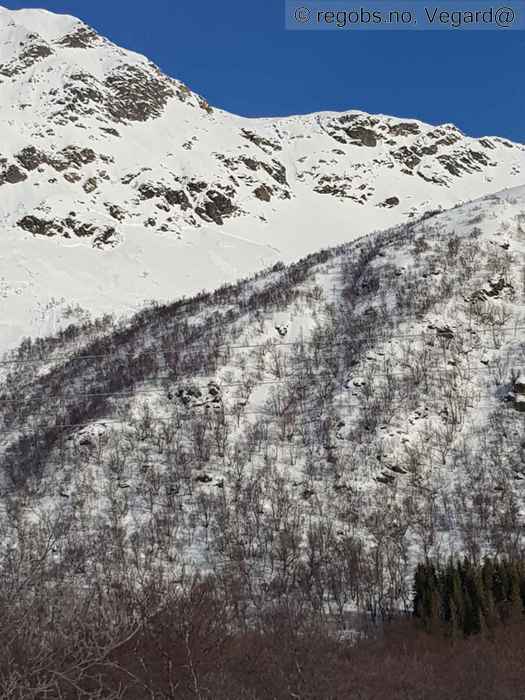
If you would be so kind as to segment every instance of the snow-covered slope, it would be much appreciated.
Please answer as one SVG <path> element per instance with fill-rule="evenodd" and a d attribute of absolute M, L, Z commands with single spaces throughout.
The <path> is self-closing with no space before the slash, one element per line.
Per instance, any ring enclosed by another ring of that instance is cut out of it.
<path fill-rule="evenodd" d="M 451 125 L 435 127 L 420 122 L 352 111 L 270 119 L 246 119 L 215 109 L 181 82 L 164 75 L 144 57 L 116 46 L 76 19 L 39 10 L 10 11 L 0 8 L 0 349 L 17 341 L 22 335 L 43 333 L 58 327 L 77 304 L 92 312 L 133 310 L 145 299 L 170 299 L 239 278 L 280 259 L 290 261 L 324 246 L 351 240 L 364 233 L 413 218 L 420 214 L 523 182 L 525 148 L 500 138 L 471 139 Z"/>
<path fill-rule="evenodd" d="M 35 523 L 68 523 L 69 533 L 58 536 L 57 553 L 74 550 L 85 575 L 95 568 L 93 544 L 113 532 L 119 547 L 173 570 L 179 564 L 231 573 L 244 596 L 255 604 L 283 594 L 306 595 L 300 583 L 315 574 L 315 600 L 321 605 L 397 606 L 409 600 L 411 566 L 426 555 L 445 558 L 452 553 L 513 555 L 523 550 L 525 506 L 525 444 L 523 440 L 525 393 L 525 186 L 494 195 L 315 254 L 286 268 L 280 264 L 256 278 L 172 305 L 154 307 L 115 327 L 108 321 L 71 328 L 57 337 L 26 344 L 11 355 L 10 373 L 0 385 L 0 467 L 2 496 L 11 495 L 10 508 Z"/>

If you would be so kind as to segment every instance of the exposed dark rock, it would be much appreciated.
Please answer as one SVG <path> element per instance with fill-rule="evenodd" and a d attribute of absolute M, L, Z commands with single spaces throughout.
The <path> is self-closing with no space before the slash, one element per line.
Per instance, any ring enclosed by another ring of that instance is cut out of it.
<path fill-rule="evenodd" d="M 48 165 L 57 171 L 60 172 L 72 165 L 78 167 L 93 162 L 96 158 L 96 154 L 92 149 L 86 148 L 80 148 L 76 146 L 70 146 L 63 148 L 57 155 L 50 155 L 38 150 L 34 146 L 30 146 L 23 149 L 15 156 L 17 161 L 28 171 L 32 171 L 43 165 Z"/>
<path fill-rule="evenodd" d="M 450 155 L 442 154 L 437 159 L 449 173 L 455 176 L 461 176 L 462 171 L 466 171 L 466 168 L 457 160 Z"/>
<path fill-rule="evenodd" d="M 489 158 L 485 154 L 481 152 L 470 149 L 468 152 L 468 157 L 470 160 L 480 164 L 486 167 L 490 162 Z"/>
<path fill-rule="evenodd" d="M 460 132 L 448 131 L 444 128 L 440 128 L 428 134 L 432 138 L 437 139 L 436 142 L 437 145 L 452 145 L 456 143 L 461 140 L 461 136 Z"/>
<path fill-rule="evenodd" d="M 69 81 L 65 82 L 61 96 L 61 99 L 55 100 L 52 104 L 63 105 L 61 109 L 55 113 L 54 118 L 61 123 L 66 123 L 77 119 L 76 115 L 92 115 L 104 105 L 105 98 L 104 96 L 103 87 L 98 80 L 91 75 L 82 72 L 71 75 Z"/>
<path fill-rule="evenodd" d="M 382 207 L 386 207 L 391 208 L 399 205 L 400 201 L 398 197 L 397 196 L 393 196 L 384 200 L 384 202 L 380 203 L 379 206 Z"/>
<path fill-rule="evenodd" d="M 429 146 L 423 146 L 419 149 L 422 154 L 427 155 L 434 155 L 438 152 L 438 148 L 436 144 L 433 144 Z"/>
<path fill-rule="evenodd" d="M 203 475 L 198 475 L 195 479 L 196 482 L 207 484 L 207 483 L 211 483 L 213 480 L 210 476 L 206 474 L 201 474 Z"/>
<path fill-rule="evenodd" d="M 485 301 L 490 298 L 499 298 L 502 293 L 507 290 L 510 294 L 514 294 L 514 288 L 512 284 L 506 281 L 504 277 L 500 277 L 497 281 L 489 281 L 487 285 L 488 289 L 483 289 L 477 290 L 470 296 L 469 301 Z"/>
<path fill-rule="evenodd" d="M 102 249 L 108 247 L 114 247 L 118 244 L 118 240 L 116 236 L 116 231 L 114 227 L 108 227 L 105 229 L 94 238 L 92 245 L 93 248 Z"/>
<path fill-rule="evenodd" d="M 248 140 L 256 145 L 260 148 L 267 153 L 275 151 L 281 151 L 282 147 L 279 143 L 258 135 L 251 131 L 243 128 L 241 131 L 241 135 Z"/>
<path fill-rule="evenodd" d="M 395 477 L 385 474 L 383 474 L 380 476 L 375 477 L 375 481 L 383 484 L 388 485 L 392 484 L 395 480 Z"/>
<path fill-rule="evenodd" d="M 395 136 L 416 135 L 420 133 L 420 129 L 419 125 L 415 123 L 405 122 L 400 123 L 391 125 L 389 123 L 388 127 L 389 133 Z"/>
<path fill-rule="evenodd" d="M 27 175 L 15 165 L 9 165 L 5 171 L 0 173 L 0 185 L 4 183 L 16 184 L 21 182 L 27 179 Z"/>
<path fill-rule="evenodd" d="M 56 42 L 60 46 L 71 48 L 89 48 L 101 43 L 101 39 L 94 30 L 87 26 L 83 25 L 72 32 L 66 35 Z"/>
<path fill-rule="evenodd" d="M 163 197 L 170 206 L 179 205 L 183 211 L 191 208 L 191 204 L 186 194 L 183 190 L 175 190 L 165 186 L 161 183 L 144 183 L 139 186 L 138 190 L 140 194 L 141 199 L 146 200 L 161 197 Z"/>
<path fill-rule="evenodd" d="M 211 396 L 216 397 L 220 396 L 221 392 L 219 385 L 214 382 L 210 382 L 208 385 L 208 391 Z"/>
<path fill-rule="evenodd" d="M 120 133 L 115 129 L 110 127 L 100 127 L 100 130 L 108 134 L 116 137 L 120 137 Z"/>
<path fill-rule="evenodd" d="M 95 152 L 89 148 L 80 148 L 76 146 L 69 146 L 61 150 L 61 157 L 65 163 L 64 168 L 73 164 L 79 167 L 83 165 L 92 163 L 96 158 Z M 54 166 L 56 169 L 60 169 L 55 164 Z"/>
<path fill-rule="evenodd" d="M 354 122 L 363 119 L 363 115 L 353 114 L 344 114 L 340 116 L 338 120 L 340 124 L 346 124 Z"/>
<path fill-rule="evenodd" d="M 47 158 L 43 152 L 37 150 L 33 145 L 25 148 L 15 156 L 18 162 L 27 170 L 31 171 L 36 169 L 42 164 L 47 162 Z"/>
<path fill-rule="evenodd" d="M 446 326 L 443 327 L 437 327 L 435 328 L 437 337 L 444 338 L 444 339 L 451 340 L 453 339 L 455 334 L 454 333 L 450 327 Z"/>
<path fill-rule="evenodd" d="M 0 64 L 0 75 L 11 77 L 18 75 L 24 72 L 38 61 L 49 56 L 53 53 L 52 49 L 48 46 L 44 44 L 33 44 L 22 50 L 16 59 L 8 64 Z"/>
<path fill-rule="evenodd" d="M 250 157 L 242 156 L 237 161 L 225 158 L 217 153 L 217 157 L 224 162 L 227 167 L 234 170 L 237 162 L 241 162 L 250 170 L 255 172 L 261 169 L 265 170 L 273 179 L 281 185 L 288 186 L 285 166 L 274 158 L 271 162 L 259 161 Z"/>
<path fill-rule="evenodd" d="M 387 468 L 393 472 L 400 475 L 404 475 L 407 474 L 407 470 L 404 468 L 396 464 L 392 464 L 394 465 L 387 465 Z"/>
<path fill-rule="evenodd" d="M 344 131 L 351 140 L 351 144 L 354 145 L 373 147 L 377 145 L 378 137 L 375 131 L 361 126 L 344 129 Z"/>
<path fill-rule="evenodd" d="M 347 177 L 341 177 L 337 175 L 326 175 L 319 178 L 318 182 L 314 189 L 315 192 L 321 194 L 327 194 L 352 200 L 358 203 L 363 204 L 368 198 L 369 193 L 362 192 L 358 197 L 351 178 Z"/>
<path fill-rule="evenodd" d="M 89 194 L 96 190 L 98 186 L 97 179 L 94 177 L 92 177 L 87 179 L 83 186 L 84 191 Z"/>
<path fill-rule="evenodd" d="M 257 171 L 261 166 L 262 168 L 262 163 L 251 158 L 245 157 L 241 157 L 241 161 L 246 165 L 246 167 L 253 171 Z"/>
<path fill-rule="evenodd" d="M 272 197 L 272 189 L 267 186 L 263 184 L 256 188 L 254 191 L 255 196 L 259 199 L 266 202 L 270 202 Z"/>
<path fill-rule="evenodd" d="M 144 183 L 139 186 L 138 190 L 140 194 L 141 200 L 148 200 L 162 195 L 163 191 L 163 187 L 156 186 L 150 183 Z"/>
<path fill-rule="evenodd" d="M 233 204 L 230 198 L 215 190 L 209 190 L 207 193 L 208 200 L 201 206 L 196 208 L 195 211 L 203 220 L 212 221 L 219 225 L 223 225 L 223 218 L 229 216 L 234 213 L 237 209 Z"/>
<path fill-rule="evenodd" d="M 138 175 L 140 173 L 129 173 L 121 178 L 121 183 L 126 185 L 131 183 Z"/>
<path fill-rule="evenodd" d="M 497 148 L 496 147 L 494 143 L 488 139 L 479 139 L 479 144 L 485 148 L 493 150 Z"/>
<path fill-rule="evenodd" d="M 63 228 L 56 224 L 56 222 L 52 220 L 50 221 L 42 219 L 32 215 L 27 215 L 16 223 L 19 227 L 35 235 L 52 236 L 56 235 L 58 233 L 62 233 Z"/>
<path fill-rule="evenodd" d="M 197 194 L 205 190 L 208 186 L 207 182 L 201 181 L 188 181 L 187 186 L 188 190 L 193 194 L 197 193 Z"/>
<path fill-rule="evenodd" d="M 65 180 L 73 184 L 74 183 L 81 181 L 81 177 L 78 173 L 74 172 L 65 172 L 63 176 Z"/>
<path fill-rule="evenodd" d="M 417 166 L 421 162 L 421 158 L 416 154 L 417 149 L 411 148 L 406 146 L 402 146 L 401 148 L 394 150 L 390 152 L 393 157 L 400 162 L 404 164 L 407 168 L 411 170 Z"/>
<path fill-rule="evenodd" d="M 188 406 L 196 401 L 199 401 L 202 397 L 202 392 L 198 386 L 189 384 L 185 386 L 178 389 L 176 393 L 177 396 L 185 406 Z"/>
<path fill-rule="evenodd" d="M 183 211 L 191 208 L 190 202 L 186 194 L 183 190 L 173 190 L 168 188 L 164 191 L 164 195 L 167 201 L 171 205 L 179 205 Z"/>
<path fill-rule="evenodd" d="M 233 204 L 230 198 L 227 197 L 223 194 L 215 190 L 209 190 L 207 193 L 208 198 L 213 202 L 221 216 L 228 216 L 235 212 L 236 208 Z"/>
<path fill-rule="evenodd" d="M 435 175 L 428 175 L 418 170 L 417 175 L 426 181 L 435 184 L 441 185 L 445 185 L 447 184 L 445 180 Z"/>
<path fill-rule="evenodd" d="M 117 241 L 115 228 L 111 227 L 107 227 L 102 230 L 93 223 L 81 222 L 77 220 L 75 212 L 70 212 L 69 216 L 61 220 L 46 220 L 33 215 L 28 215 L 22 218 L 17 224 L 20 228 L 33 234 L 50 237 L 55 236 L 62 236 L 65 238 L 70 238 L 72 234 L 80 238 L 84 238 L 93 237 L 93 247 L 101 248 L 110 245 L 116 245 Z"/>
<path fill-rule="evenodd" d="M 276 160 L 272 158 L 272 165 L 262 162 L 261 165 L 272 178 L 282 185 L 288 185 L 286 175 L 286 170 L 283 164 Z"/>
<path fill-rule="evenodd" d="M 169 80 L 160 74 L 158 77 L 137 66 L 127 66 L 118 67 L 111 75 L 107 77 L 104 84 L 110 90 L 111 95 L 106 102 L 106 107 L 111 116 L 118 121 L 144 121 L 161 115 L 169 99 L 175 94 Z"/>
<path fill-rule="evenodd" d="M 99 229 L 93 224 L 89 223 L 82 223 L 77 221 L 71 216 L 64 219 L 64 225 L 74 233 L 78 237 L 89 237 L 94 235 Z"/>
<path fill-rule="evenodd" d="M 109 212 L 110 216 L 118 221 L 123 221 L 126 215 L 123 209 L 117 205 L 113 204 L 105 203 L 105 205 Z"/>

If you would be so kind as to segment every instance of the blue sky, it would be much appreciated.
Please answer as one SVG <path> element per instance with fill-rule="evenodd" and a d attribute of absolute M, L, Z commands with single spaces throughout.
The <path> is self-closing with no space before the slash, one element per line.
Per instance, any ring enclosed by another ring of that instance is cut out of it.
<path fill-rule="evenodd" d="M 78 16 L 117 43 L 147 55 L 167 73 L 182 80 L 216 106 L 247 116 L 284 115 L 323 110 L 359 109 L 421 119 L 431 123 L 452 122 L 471 135 L 500 135 L 525 143 L 525 31 L 373 31 L 293 32 L 284 30 L 284 0 L 147 0 L 37 0 L 0 0 L 8 8 L 41 7 Z"/>

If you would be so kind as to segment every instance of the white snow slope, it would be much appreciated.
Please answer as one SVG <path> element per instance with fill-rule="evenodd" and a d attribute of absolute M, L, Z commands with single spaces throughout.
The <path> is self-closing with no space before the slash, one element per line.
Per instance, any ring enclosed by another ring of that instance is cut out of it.
<path fill-rule="evenodd" d="M 287 262 L 325 246 L 351 240 L 373 230 L 400 223 L 418 215 L 523 183 L 525 147 L 500 138 L 469 139 L 452 125 L 432 126 L 416 121 L 352 111 L 270 119 L 246 119 L 215 109 L 177 80 L 168 77 L 144 57 L 116 46 L 76 19 L 39 10 L 0 10 L 0 352 L 17 343 L 22 336 L 51 333 L 63 324 L 69 307 L 79 306 L 93 313 L 130 311 L 149 299 L 167 300 L 232 281 L 279 260 Z"/>

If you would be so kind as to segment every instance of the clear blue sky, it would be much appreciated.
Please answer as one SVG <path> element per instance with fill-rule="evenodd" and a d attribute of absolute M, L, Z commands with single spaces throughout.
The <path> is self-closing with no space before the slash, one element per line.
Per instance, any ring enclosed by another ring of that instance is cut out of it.
<path fill-rule="evenodd" d="M 323 110 L 359 109 L 421 119 L 431 123 L 452 122 L 471 135 L 500 135 L 525 143 L 525 31 L 375 31 L 293 32 L 284 30 L 284 0 L 59 0 L 0 0 L 8 8 L 41 7 L 78 16 L 117 43 L 147 55 L 167 73 L 182 80 L 216 106 L 247 116 L 284 115 Z"/>

